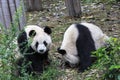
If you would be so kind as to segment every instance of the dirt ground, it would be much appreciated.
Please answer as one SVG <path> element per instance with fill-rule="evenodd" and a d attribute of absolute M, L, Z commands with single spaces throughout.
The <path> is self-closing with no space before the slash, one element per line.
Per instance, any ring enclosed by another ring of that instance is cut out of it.
<path fill-rule="evenodd" d="M 67 16 L 66 8 L 63 2 L 59 1 L 60 2 L 51 4 L 49 8 L 47 6 L 46 9 L 44 11 L 36 12 L 31 12 L 27 14 L 27 23 L 29 24 L 46 25 L 53 27 L 57 27 L 58 25 L 62 25 L 66 23 L 71 23 L 71 24 L 76 22 L 79 23 L 82 21 L 90 22 L 95 24 L 99 26 L 107 35 L 114 37 L 120 37 L 120 4 L 119 2 L 114 4 L 100 3 L 83 4 L 82 5 L 81 7 L 82 11 L 82 18 L 80 19 L 81 18 L 75 19 L 71 19 L 65 16 Z"/>

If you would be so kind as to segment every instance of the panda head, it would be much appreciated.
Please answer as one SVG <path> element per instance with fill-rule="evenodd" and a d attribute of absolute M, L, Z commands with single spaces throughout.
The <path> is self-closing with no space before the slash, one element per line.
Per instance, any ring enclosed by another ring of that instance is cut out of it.
<path fill-rule="evenodd" d="M 18 38 L 18 42 L 19 48 L 23 48 L 23 50 L 25 50 L 24 47 L 27 45 L 26 49 L 27 49 L 26 53 L 36 52 L 37 53 L 43 54 L 47 51 L 48 51 L 52 42 L 50 35 L 52 31 L 51 30 L 50 28 L 46 26 L 47 27 L 42 28 L 36 25 L 30 25 L 26 27 L 24 32 L 22 32 L 22 33 Z M 24 53 L 24 52 L 25 51 L 21 52 Z M 19 45 L 22 44 L 24 45 Z M 26 44 L 24 44 L 25 42 Z"/>
<path fill-rule="evenodd" d="M 51 40 L 50 33 L 51 35 L 51 29 L 48 27 L 44 27 L 43 29 L 39 27 L 35 26 L 37 27 L 35 27 L 29 31 L 28 36 L 27 34 L 28 37 L 33 39 L 31 43 L 31 45 L 32 49 L 36 51 L 37 53 L 41 53 L 42 54 L 46 52 L 46 50 L 47 52 L 49 48 L 52 41 Z M 27 29 L 26 30 L 27 32 Z"/>

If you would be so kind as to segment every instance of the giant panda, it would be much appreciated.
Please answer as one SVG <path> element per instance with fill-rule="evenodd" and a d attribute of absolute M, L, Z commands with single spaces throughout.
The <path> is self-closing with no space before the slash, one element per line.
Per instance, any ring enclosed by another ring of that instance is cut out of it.
<path fill-rule="evenodd" d="M 58 49 L 58 53 L 62 54 L 63 58 L 65 62 L 66 63 L 70 65 L 70 66 L 75 65 L 77 64 L 79 67 L 79 72 L 84 72 L 87 68 L 88 70 L 89 65 L 90 67 L 92 63 L 91 52 L 94 51 L 103 46 L 106 44 L 106 40 L 108 40 L 109 39 L 107 35 L 105 35 L 99 27 L 91 23 L 83 22 L 79 24 L 73 24 L 65 31 L 62 43 L 60 47 Z"/>
<path fill-rule="evenodd" d="M 16 62 L 18 66 L 17 76 L 18 75 L 23 75 L 22 73 L 22 69 L 24 66 L 25 68 L 24 67 L 25 72 L 25 73 L 32 74 L 41 74 L 43 71 L 45 65 L 49 64 L 49 60 L 48 55 L 49 50 L 52 43 L 52 40 L 50 35 L 52 32 L 50 28 L 46 26 L 47 27 L 42 28 L 36 25 L 29 25 L 25 27 L 20 33 L 17 38 L 18 49 L 20 53 L 23 56 L 16 61 Z"/>

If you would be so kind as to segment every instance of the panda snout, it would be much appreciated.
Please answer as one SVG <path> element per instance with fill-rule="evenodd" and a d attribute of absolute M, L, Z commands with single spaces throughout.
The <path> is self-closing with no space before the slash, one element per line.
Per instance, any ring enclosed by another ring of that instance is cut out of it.
<path fill-rule="evenodd" d="M 44 49 L 39 50 L 40 53 L 43 53 L 44 51 Z"/>
<path fill-rule="evenodd" d="M 45 45 L 44 44 L 40 44 L 40 46 L 39 44 L 37 50 L 39 54 L 40 52 L 41 54 L 45 53 L 47 49 Z"/>

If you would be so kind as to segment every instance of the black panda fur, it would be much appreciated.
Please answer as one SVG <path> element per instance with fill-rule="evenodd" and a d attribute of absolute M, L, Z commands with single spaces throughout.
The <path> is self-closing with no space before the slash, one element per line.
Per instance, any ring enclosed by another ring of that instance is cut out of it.
<path fill-rule="evenodd" d="M 91 33 L 88 28 L 83 25 L 79 24 L 76 24 L 76 28 L 77 28 L 79 33 L 80 33 L 76 42 L 76 45 L 78 53 L 82 53 L 83 54 L 78 54 L 80 61 L 80 70 L 83 71 L 88 67 L 90 66 L 92 61 L 91 60 L 91 52 L 94 51 L 95 51 L 95 45 L 93 44 L 95 44 L 93 39 L 92 38 Z"/>

